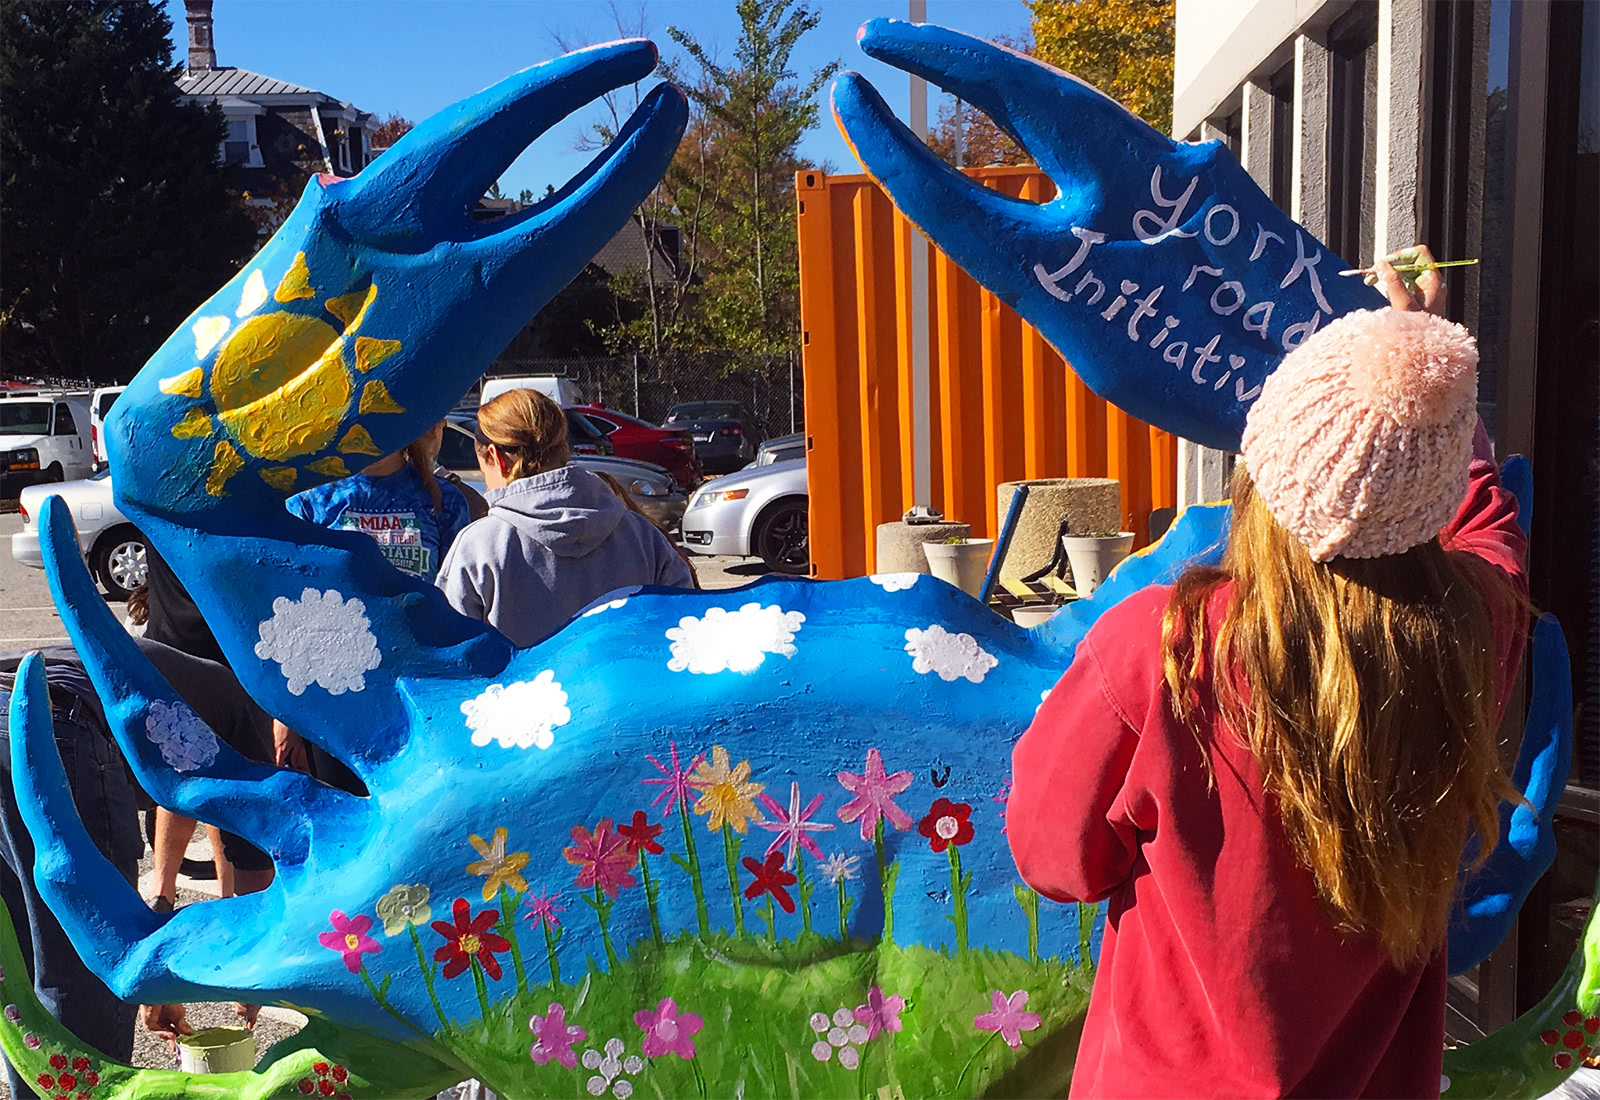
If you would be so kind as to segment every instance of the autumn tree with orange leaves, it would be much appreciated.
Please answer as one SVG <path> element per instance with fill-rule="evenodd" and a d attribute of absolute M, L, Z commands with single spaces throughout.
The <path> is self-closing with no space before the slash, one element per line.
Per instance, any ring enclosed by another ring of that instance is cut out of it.
<path fill-rule="evenodd" d="M 1171 128 L 1175 12 L 1173 0 L 1027 0 L 1031 16 L 1031 36 L 996 36 L 994 42 L 1047 62 L 1092 84 L 1164 133 Z M 929 133 L 928 146 L 945 160 L 967 167 L 1031 164 L 1034 160 L 986 115 L 970 105 L 944 95 Z"/>

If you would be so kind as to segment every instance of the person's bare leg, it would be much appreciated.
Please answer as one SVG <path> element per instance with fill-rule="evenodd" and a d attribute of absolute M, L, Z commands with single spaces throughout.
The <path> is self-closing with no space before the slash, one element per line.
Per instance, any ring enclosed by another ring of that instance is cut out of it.
<path fill-rule="evenodd" d="M 155 812 L 155 834 L 153 842 L 153 865 L 157 897 L 176 903 L 176 882 L 187 847 L 193 835 L 196 822 L 191 818 L 181 816 L 158 806 Z"/>
<path fill-rule="evenodd" d="M 206 825 L 205 829 L 212 851 L 219 896 L 225 898 L 235 896 L 236 892 L 235 884 L 236 880 L 234 867 L 224 853 L 220 829 L 211 825 Z"/>

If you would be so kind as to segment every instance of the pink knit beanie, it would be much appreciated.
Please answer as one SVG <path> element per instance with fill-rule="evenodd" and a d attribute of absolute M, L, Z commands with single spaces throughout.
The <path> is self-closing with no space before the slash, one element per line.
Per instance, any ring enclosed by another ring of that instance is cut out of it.
<path fill-rule="evenodd" d="M 1466 488 L 1474 428 L 1478 354 L 1474 340 L 1463 327 L 1428 313 L 1387 309 L 1354 312 L 1334 320 L 1290 352 L 1266 381 L 1247 417 L 1241 448 L 1245 465 L 1270 513 L 1321 563 L 1335 557 L 1371 558 L 1404 552 L 1435 537 L 1457 510 Z"/>

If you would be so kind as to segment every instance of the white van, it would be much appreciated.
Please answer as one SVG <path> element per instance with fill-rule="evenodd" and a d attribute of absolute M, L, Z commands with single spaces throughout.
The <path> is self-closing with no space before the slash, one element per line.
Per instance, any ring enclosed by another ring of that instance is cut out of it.
<path fill-rule="evenodd" d="M 90 425 L 92 458 L 96 472 L 106 466 L 108 462 L 103 440 L 104 422 L 117 397 L 125 390 L 125 385 L 96 388 L 92 394 L 90 406 Z"/>
<path fill-rule="evenodd" d="M 60 481 L 87 478 L 95 471 L 90 432 L 90 402 L 87 394 L 55 394 L 31 392 L 17 395 L 7 394 L 0 398 L 0 449 L 30 448 L 37 451 L 40 481 Z"/>
<path fill-rule="evenodd" d="M 581 388 L 572 380 L 561 376 L 549 375 L 493 377 L 483 379 L 479 401 L 481 405 L 506 392 L 517 389 L 530 389 L 542 393 L 563 407 L 588 404 Z"/>

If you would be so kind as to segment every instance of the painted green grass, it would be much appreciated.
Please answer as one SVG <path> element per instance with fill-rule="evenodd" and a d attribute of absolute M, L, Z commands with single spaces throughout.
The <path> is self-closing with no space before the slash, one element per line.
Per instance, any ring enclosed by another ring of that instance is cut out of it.
<path fill-rule="evenodd" d="M 529 1018 L 560 1002 L 569 1022 L 588 1031 L 575 1050 L 600 1049 L 613 1036 L 624 1041 L 625 1057 L 639 1054 L 643 1034 L 633 1015 L 667 997 L 704 1020 L 692 1062 L 670 1054 L 646 1061 L 640 1073 L 626 1077 L 633 1096 L 677 1097 L 750 1095 L 778 1097 L 875 1095 L 883 1083 L 892 1083 L 902 1096 L 1061 1095 L 1067 1090 L 1093 971 L 1056 960 L 1031 961 L 1010 953 L 980 949 L 949 955 L 925 948 L 830 940 L 816 934 L 778 943 L 714 932 L 703 939 L 687 933 L 664 944 L 643 941 L 608 974 L 591 965 L 575 982 L 541 986 L 495 1001 L 486 1020 L 462 1023 L 448 1041 L 469 1064 L 507 1069 L 488 1083 L 507 1096 L 587 1095 L 592 1069 L 531 1062 Z M 860 1047 L 860 1065 L 853 1070 L 813 1057 L 811 1016 L 863 1004 L 872 985 L 905 998 L 901 1032 L 881 1034 Z M 1043 1018 L 1037 1030 L 1022 1034 L 1022 1048 L 1012 1051 L 998 1035 L 976 1029 L 973 1017 L 989 1011 L 994 991 L 1028 990 L 1027 1010 Z M 532 964 L 530 982 L 544 968 Z"/>

